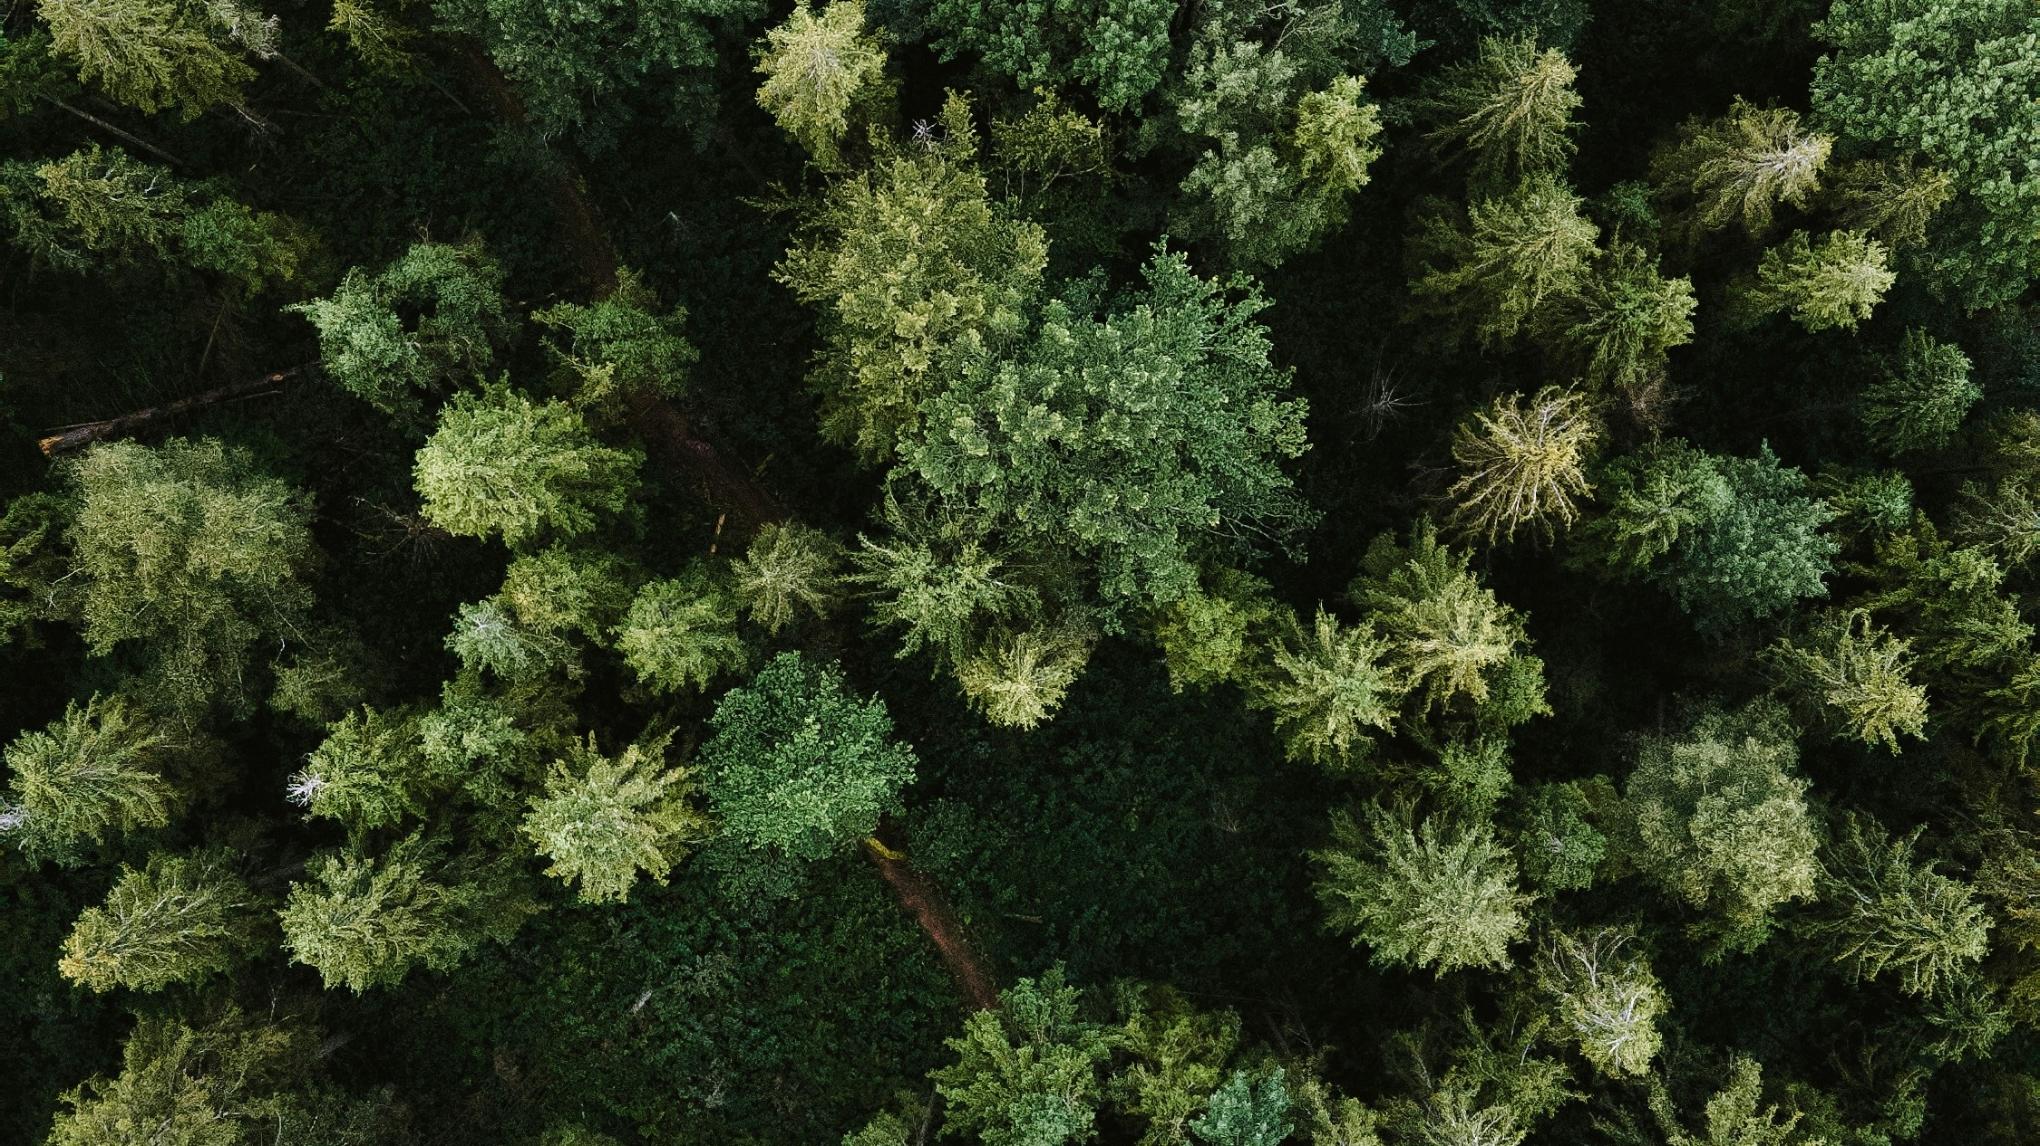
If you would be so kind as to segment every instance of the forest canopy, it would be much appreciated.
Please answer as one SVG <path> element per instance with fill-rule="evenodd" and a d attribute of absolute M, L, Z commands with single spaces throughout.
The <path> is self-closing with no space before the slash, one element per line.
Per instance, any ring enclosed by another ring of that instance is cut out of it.
<path fill-rule="evenodd" d="M 0 931 L 0 1146 L 1085 1146 L 2020 1146 L 2040 1140 L 2040 640 L 2040 169 L 2040 9 L 2014 0 L 636 0 L 21 0 L 0 6 Z"/>

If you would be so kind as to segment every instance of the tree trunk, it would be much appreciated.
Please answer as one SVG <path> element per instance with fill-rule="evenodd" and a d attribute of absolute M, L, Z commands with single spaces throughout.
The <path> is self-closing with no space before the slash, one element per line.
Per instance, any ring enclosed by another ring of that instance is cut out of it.
<path fill-rule="evenodd" d="M 287 382 L 302 373 L 306 367 L 296 367 L 284 371 L 274 372 L 253 380 L 220 387 L 167 403 L 107 419 L 64 427 L 40 439 L 38 445 L 44 455 L 52 458 L 97 442 L 125 437 L 144 431 L 159 423 L 189 412 L 228 401 L 280 391 Z"/>
<path fill-rule="evenodd" d="M 875 835 L 863 840 L 863 850 L 889 885 L 902 906 L 931 941 L 971 1008 L 979 1010 L 997 1009 L 998 995 L 994 979 L 967 938 L 961 923 L 938 888 L 900 852 L 885 844 Z"/>

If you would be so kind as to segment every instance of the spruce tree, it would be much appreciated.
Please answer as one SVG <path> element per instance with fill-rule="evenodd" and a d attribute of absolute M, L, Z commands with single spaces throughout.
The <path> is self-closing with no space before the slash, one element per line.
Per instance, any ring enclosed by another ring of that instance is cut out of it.
<path fill-rule="evenodd" d="M 163 773 L 176 744 L 157 722 L 119 696 L 103 698 L 95 694 L 86 704 L 68 703 L 64 715 L 41 730 L 24 732 L 5 747 L 4 759 L 10 776 L 5 803 L 0 805 L 0 836 L 32 862 L 78 863 L 85 843 L 101 844 L 113 836 L 167 825 L 186 798 Z"/>
<path fill-rule="evenodd" d="M 640 874 L 662 884 L 685 848 L 706 834 L 706 819 L 686 802 L 693 784 L 685 771 L 664 765 L 672 733 L 627 746 L 614 760 L 599 754 L 592 735 L 585 744 L 575 743 L 564 758 L 554 761 L 543 795 L 533 797 L 521 826 L 524 834 L 551 863 L 546 873 L 576 886 L 578 899 L 592 903 L 625 900 Z"/>
<path fill-rule="evenodd" d="M 103 904 L 81 913 L 65 942 L 59 970 L 70 981 L 102 993 L 117 987 L 152 992 L 174 984 L 194 982 L 225 971 L 253 949 L 261 933 L 261 905 L 224 850 L 177 855 L 157 851 L 140 870 L 125 865 Z"/>
<path fill-rule="evenodd" d="M 1364 823 L 1343 811 L 1333 814 L 1331 847 L 1312 853 L 1321 870 L 1315 889 L 1332 928 L 1370 946 L 1376 965 L 1432 968 L 1442 974 L 1466 967 L 1507 968 L 1510 964 L 1509 946 L 1523 937 L 1529 924 L 1523 913 L 1531 898 L 1517 890 L 1515 864 L 1486 823 L 1454 824 L 1434 815 L 1419 819 L 1409 806 L 1390 809 L 1375 803 L 1364 810 Z"/>
<path fill-rule="evenodd" d="M 506 387 L 482 393 L 459 393 L 443 407 L 436 430 L 417 454 L 413 477 L 428 520 L 454 534 L 484 537 L 499 534 L 513 548 L 544 536 L 571 537 L 593 530 L 600 514 L 622 512 L 630 503 L 641 456 L 597 443 L 579 414 L 557 401 L 538 403 Z"/>
<path fill-rule="evenodd" d="M 1452 451 L 1460 473 L 1447 494 L 1453 501 L 1452 519 L 1459 530 L 1490 545 L 1513 540 L 1520 529 L 1548 539 L 1579 515 L 1573 500 L 1592 493 L 1584 466 L 1598 439 L 1598 429 L 1582 394 L 1547 386 L 1524 403 L 1518 394 L 1506 394 L 1458 428 Z"/>

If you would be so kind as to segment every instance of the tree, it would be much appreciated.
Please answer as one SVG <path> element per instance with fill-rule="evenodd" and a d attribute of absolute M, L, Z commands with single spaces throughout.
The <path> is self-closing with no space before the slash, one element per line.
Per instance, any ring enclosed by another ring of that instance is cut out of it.
<path fill-rule="evenodd" d="M 2030 41 L 2040 24 L 2030 7 L 2014 0 L 1840 0 L 1813 29 L 1832 50 L 1816 64 L 1811 96 L 1815 115 L 1841 137 L 1863 149 L 1901 160 L 1916 154 L 1948 177 L 1954 198 L 1931 232 L 1927 261 L 1933 280 L 1971 310 L 2006 302 L 2024 292 L 2040 265 L 2040 243 L 2029 226 L 2040 187 L 2008 175 L 2040 144 L 2040 82 L 2028 65 Z"/>
<path fill-rule="evenodd" d="M 1198 278 L 1183 255 L 1158 250 L 1143 269 L 1144 287 L 1130 306 L 1099 318 L 1084 292 L 1045 305 L 1036 329 L 1012 356 L 972 353 L 950 384 L 924 404 L 925 430 L 901 448 L 902 464 L 935 492 L 1027 542 L 1094 559 L 1102 593 L 1110 604 L 1167 603 L 1196 587 L 1197 549 L 1207 536 L 1285 536 L 1309 516 L 1279 463 L 1304 452 L 1304 403 L 1286 396 L 1288 373 L 1270 363 L 1271 341 L 1256 317 L 1266 304 L 1256 291 L 1234 299 L 1229 284 Z"/>
<path fill-rule="evenodd" d="M 258 901 L 245 881 L 233 870 L 230 855 L 224 851 L 204 851 L 185 855 L 154 852 L 140 871 L 126 865 L 103 905 L 89 908 L 78 918 L 65 942 L 58 970 L 71 981 L 101 993 L 118 987 L 152 992 L 174 984 L 194 982 L 226 971 L 259 942 Z"/>
<path fill-rule="evenodd" d="M 1044 8 L 1003 0 L 934 0 L 927 12 L 931 43 L 945 60 L 975 53 L 992 72 L 1010 78 L 1019 89 L 1053 89 L 1080 82 L 1094 91 L 1100 107 L 1110 112 L 1129 111 L 1162 80 L 1169 60 L 1170 25 L 1177 9 L 1161 0 L 1086 0 Z"/>
<path fill-rule="evenodd" d="M 110 835 L 166 826 L 184 798 L 162 773 L 174 745 L 156 723 L 117 695 L 103 700 L 96 693 L 84 706 L 69 701 L 63 716 L 42 730 L 25 732 L 6 746 L 4 757 L 10 777 L 5 804 L 0 804 L 0 834 L 32 862 L 78 863 L 83 842 L 103 843 Z"/>
<path fill-rule="evenodd" d="M 1278 1066 L 1257 1075 L 1244 1070 L 1235 1070 L 1211 1096 L 1208 1110 L 1189 1127 L 1199 1142 L 1212 1146 L 1277 1146 L 1288 1138 L 1294 1126 L 1288 1120 L 1291 1103 L 1285 1084 L 1285 1072 Z"/>
<path fill-rule="evenodd" d="M 958 348 L 983 342 L 995 345 L 1018 334 L 1041 283 L 1048 252 L 1046 234 L 1038 224 L 1010 218 L 995 208 L 976 162 L 977 139 L 967 101 L 953 94 L 945 105 L 931 146 L 884 147 L 869 168 L 830 184 L 819 210 L 804 216 L 795 243 L 774 273 L 803 302 L 820 305 L 824 344 L 809 379 L 822 398 L 823 432 L 873 464 L 891 461 L 902 437 L 919 429 L 922 403 Z"/>
<path fill-rule="evenodd" d="M 1552 177 L 1527 180 L 1505 197 L 1482 199 L 1469 206 L 1463 227 L 1436 215 L 1426 217 L 1412 243 L 1418 270 L 1409 290 L 1421 312 L 1438 316 L 1446 325 L 1440 336 L 1449 343 L 1471 336 L 1484 347 L 1509 340 L 1547 304 L 1577 289 L 1597 254 L 1598 228 L 1581 214 L 1582 199 Z"/>
<path fill-rule="evenodd" d="M 1590 786 L 1574 782 L 1540 784 L 1528 789 L 1522 800 L 1520 826 L 1516 850 L 1527 878 L 1536 888 L 1547 893 L 1591 888 L 1608 850 L 1608 839 L 1595 825 L 1596 807 L 1587 794 Z M 1604 778 L 1592 786 L 1614 794 Z"/>
<path fill-rule="evenodd" d="M 237 3 L 196 3 L 189 0 L 38 0 L 37 9 L 49 28 L 55 50 L 77 64 L 81 79 L 98 84 L 114 100 L 150 113 L 175 107 L 188 122 L 218 104 L 239 102 L 242 86 L 256 74 L 235 46 L 262 56 L 274 54 L 274 17 L 264 20 Z"/>
<path fill-rule="evenodd" d="M 104 1146 L 144 1142 L 169 1146 L 236 1146 L 275 1131 L 284 1088 L 314 1049 L 307 1030 L 289 1025 L 256 1023 L 232 1009 L 213 1021 L 195 1026 L 170 1016 L 145 1014 L 139 1018 L 121 1049 L 122 1073 L 111 1079 L 97 1077 L 69 1092 L 47 1140 L 50 1146 Z"/>
<path fill-rule="evenodd" d="M 1451 451 L 1460 473 L 1447 494 L 1453 499 L 1452 521 L 1461 532 L 1488 542 L 1512 541 L 1520 528 L 1548 538 L 1559 528 L 1571 525 L 1579 513 L 1572 499 L 1592 494 L 1584 466 L 1598 439 L 1598 427 L 1581 393 L 1545 386 L 1524 406 L 1520 394 L 1506 394 L 1458 428 Z"/>
<path fill-rule="evenodd" d="M 1873 820 L 1851 814 L 1824 853 L 1819 883 L 1819 898 L 1811 917 L 1798 925 L 1806 935 L 1827 947 L 1852 980 L 1875 980 L 1890 972 L 1907 995 L 1941 994 L 1974 972 L 1974 965 L 1988 953 L 1988 932 L 1993 921 L 1965 882 L 1937 873 L 1934 861 L 1916 862 L 1912 855 L 1923 828 L 1895 839 Z"/>
<path fill-rule="evenodd" d="M 444 846 L 416 832 L 394 844 L 380 857 L 353 851 L 320 853 L 307 864 L 307 880 L 294 884 L 280 913 L 285 946 L 294 961 L 317 969 L 328 988 L 345 986 L 358 994 L 373 987 L 396 985 L 417 965 L 441 971 L 450 969 L 485 941 L 507 942 L 533 907 L 518 889 L 518 876 L 467 855 L 446 858 Z"/>
<path fill-rule="evenodd" d="M 561 303 L 533 312 L 532 321 L 550 333 L 545 345 L 557 364 L 553 377 L 554 386 L 577 409 L 592 418 L 620 413 L 630 402 L 654 395 L 673 399 L 685 393 L 698 353 L 685 336 L 686 310 L 680 306 L 662 310 L 656 296 L 635 271 L 623 267 L 614 290 L 591 304 Z"/>
<path fill-rule="evenodd" d="M 1634 933 L 1619 928 L 1603 928 L 1579 934 L 1555 930 L 1540 948 L 1534 972 L 1539 989 L 1552 999 L 1561 1031 L 1597 1070 L 1613 1076 L 1646 1073 L 1662 1042 L 1655 1023 L 1668 1002 L 1647 961 L 1637 949 Z"/>
<path fill-rule="evenodd" d="M 1751 950 L 1769 934 L 1772 910 L 1787 902 L 1814 896 L 1818 838 L 1805 799 L 1807 783 L 1792 772 L 1797 754 L 1781 712 L 1759 706 L 1735 713 L 1703 709 L 1680 734 L 1647 736 L 1638 747 L 1636 766 L 1624 788 L 1626 845 L 1632 863 L 1651 881 L 1689 906 L 1709 912 L 1715 920 L 1702 930 L 1727 950 Z"/>
<path fill-rule="evenodd" d="M 1059 966 L 1035 978 L 1022 978 L 1001 994 L 999 1009 L 975 1011 L 966 1019 L 962 1035 L 944 1041 L 958 1056 L 955 1062 L 929 1073 L 946 1104 L 945 1133 L 973 1135 L 987 1146 L 1060 1146 L 1092 1137 L 1096 1110 L 1103 1094 L 1099 1073 L 1113 1049 L 1109 1029 L 1080 1017 L 1078 990 L 1068 985 Z"/>
<path fill-rule="evenodd" d="M 1704 1105 L 1706 1124 L 1704 1135 L 1691 1134 L 1681 1126 L 1669 1094 L 1660 1079 L 1653 1079 L 1648 1104 L 1662 1131 L 1667 1146 L 1821 1146 L 1826 1140 L 1797 1133 L 1803 1114 L 1800 1110 L 1783 1111 L 1779 1105 L 1762 1106 L 1762 1066 L 1756 1060 L 1740 1055 L 1731 1060 L 1728 1080 Z"/>
<path fill-rule="evenodd" d="M 903 630 L 899 656 L 910 656 L 925 647 L 957 661 L 978 643 L 980 634 L 1002 623 L 1039 619 L 1045 607 L 1039 591 L 1028 583 L 1021 557 L 952 513 L 931 507 L 903 507 L 888 489 L 882 513 L 893 534 L 879 542 L 860 534 L 860 547 L 850 558 L 857 571 L 848 579 L 871 594 L 872 618 L 878 626 Z"/>
<path fill-rule="evenodd" d="M 1715 120 L 1688 119 L 1674 143 L 1660 150 L 1651 160 L 1651 179 L 1666 195 L 1690 197 L 1693 229 L 1710 232 L 1735 224 L 1748 236 L 1758 237 L 1768 230 L 1779 205 L 1804 209 L 1820 190 L 1820 176 L 1832 148 L 1832 139 L 1801 127 L 1798 113 L 1788 108 L 1758 107 L 1737 96 L 1727 114 Z"/>
<path fill-rule="evenodd" d="M 807 0 L 802 0 L 786 20 L 768 31 L 759 54 L 758 73 L 766 77 L 758 92 L 758 102 L 826 169 L 839 163 L 838 144 L 849 129 L 849 112 L 862 99 L 869 98 L 883 89 L 886 54 L 881 42 L 864 32 L 865 12 L 863 0 L 834 0 L 817 16 Z"/>
<path fill-rule="evenodd" d="M 1921 329 L 1907 330 L 1897 364 L 1864 391 L 1863 421 L 1873 443 L 1890 455 L 1945 446 L 1954 436 L 1968 410 L 1983 397 L 1981 388 L 1970 378 L 1971 362 L 1958 345 L 1938 341 Z"/>
<path fill-rule="evenodd" d="M 1418 819 L 1407 805 L 1392 810 L 1375 803 L 1364 810 L 1364 825 L 1345 812 L 1334 812 L 1331 847 L 1311 853 L 1321 870 L 1315 889 L 1332 928 L 1370 946 L 1376 965 L 1432 968 L 1442 974 L 1466 967 L 1505 968 L 1511 964 L 1507 946 L 1523 937 L 1528 926 L 1523 911 L 1532 900 L 1518 890 L 1516 866 L 1487 823 L 1453 824 L 1435 816 Z"/>
<path fill-rule="evenodd" d="M 1573 85 L 1577 72 L 1564 54 L 1554 48 L 1538 49 L 1534 37 L 1508 39 L 1482 38 L 1474 58 L 1445 67 L 1419 99 L 1420 115 L 1436 123 L 1428 137 L 1436 145 L 1459 149 L 1471 156 L 1476 184 L 1496 188 L 1511 179 L 1562 172 L 1575 148 L 1573 115 L 1582 102 Z"/>
<path fill-rule="evenodd" d="M 1185 1142 L 1194 1122 L 1226 1079 L 1224 1068 L 1227 1059 L 1238 1049 L 1241 1033 L 1239 1016 L 1231 1011 L 1204 1012 L 1195 1008 L 1175 989 L 1124 982 L 1114 985 L 1113 995 L 1124 1024 L 1114 1032 L 1116 1047 L 1125 1060 L 1106 1083 L 1106 1098 L 1113 1108 L 1143 1120 L 1145 1129 L 1138 1146 L 1158 1146 Z"/>
<path fill-rule="evenodd" d="M 672 737 L 670 733 L 628 746 L 614 761 L 598 753 L 592 733 L 586 744 L 574 742 L 564 758 L 554 761 L 543 795 L 532 797 L 521 831 L 551 863 L 546 873 L 572 885 L 578 879 L 577 897 L 584 902 L 624 901 L 641 872 L 661 884 L 688 845 L 706 835 L 707 819 L 686 802 L 693 784 L 685 770 L 665 767 L 664 758 Z"/>
<path fill-rule="evenodd" d="M 1488 699 L 1491 678 L 1528 642 L 1521 616 L 1498 600 L 1470 569 L 1470 556 L 1442 545 L 1428 519 L 1413 526 L 1408 546 L 1398 545 L 1391 534 L 1380 535 L 1370 544 L 1349 594 L 1388 643 L 1390 662 L 1408 689 L 1421 689 L 1427 707 L 1443 707 L 1462 695 L 1477 704 Z"/>
<path fill-rule="evenodd" d="M 326 739 L 306 757 L 305 767 L 292 775 L 286 797 L 311 815 L 336 819 L 356 834 L 394 825 L 406 818 L 422 816 L 434 777 L 419 765 L 422 751 L 419 721 L 415 713 L 406 711 L 384 712 L 365 706 L 328 726 Z"/>
<path fill-rule="evenodd" d="M 239 700 L 259 639 L 291 633 L 311 598 L 301 579 L 314 560 L 307 503 L 285 483 L 258 473 L 251 454 L 210 439 L 173 439 L 153 449 L 131 442 L 101 443 L 66 466 L 65 475 L 79 504 L 67 535 L 72 551 L 72 572 L 85 580 L 79 603 L 85 639 L 95 654 L 107 655 L 122 647 L 137 647 L 147 663 L 149 697 L 182 714 L 193 715 L 216 700 Z"/>
<path fill-rule="evenodd" d="M 1826 595 L 1823 580 L 1839 544 L 1818 532 L 1834 515 L 1825 503 L 1809 495 L 1810 483 L 1802 472 L 1782 466 L 1766 445 L 1754 459 L 1710 455 L 1672 438 L 1610 462 L 1595 478 L 1606 513 L 1581 529 L 1584 559 L 1622 575 L 1641 575 L 1666 587 L 1702 630 L 1714 632 L 1777 613 L 1799 599 Z"/>
<path fill-rule="evenodd" d="M 1690 341 L 1694 330 L 1691 317 L 1696 305 L 1691 278 L 1666 278 L 1659 275 L 1656 257 L 1636 243 L 1616 240 L 1570 290 L 1559 293 L 1538 314 L 1533 331 L 1540 344 L 1564 366 L 1578 371 L 1588 385 L 1611 385 L 1631 391 L 1662 378 L 1669 351 Z"/>
<path fill-rule="evenodd" d="M 414 244 L 403 256 L 373 276 L 351 268 L 331 295 L 286 308 L 305 317 L 318 331 L 322 364 L 328 376 L 352 394 L 411 428 L 425 415 L 425 401 L 484 374 L 494 359 L 495 347 L 509 335 L 509 320 L 501 291 L 504 272 L 477 244 L 457 246 L 429 242 Z"/>
<path fill-rule="evenodd" d="M 1256 706 L 1271 709 L 1290 758 L 1334 767 L 1351 764 L 1364 757 L 1372 744 L 1371 732 L 1388 731 L 1410 683 L 1387 664 L 1391 647 L 1369 625 L 1345 626 L 1319 606 L 1312 628 L 1307 632 L 1291 618 L 1289 638 L 1274 651 L 1271 677 L 1253 699 Z"/>
<path fill-rule="evenodd" d="M 881 814 L 897 806 L 897 790 L 913 779 L 917 763 L 912 748 L 892 741 L 892 722 L 880 699 L 860 700 L 849 692 L 840 668 L 814 664 L 789 651 L 774 658 L 748 684 L 724 695 L 709 722 L 713 734 L 700 751 L 704 791 L 723 831 L 751 849 L 771 848 L 795 859 L 819 861 L 874 830 Z"/>
<path fill-rule="evenodd" d="M 1164 654 L 1174 692 L 1207 688 L 1226 683 L 1252 685 L 1263 674 L 1264 648 L 1279 638 L 1278 620 L 1289 615 L 1275 600 L 1270 586 L 1258 577 L 1230 568 L 1221 568 L 1207 575 L 1200 589 L 1166 606 L 1151 622 L 1154 636 Z"/>
<path fill-rule="evenodd" d="M 1825 234 L 1815 246 L 1804 231 L 1795 231 L 1784 243 L 1765 250 L 1755 281 L 1744 284 L 1735 303 L 1749 320 L 1758 320 L 1785 310 L 1808 332 L 1854 328 L 1867 318 L 1896 277 L 1888 268 L 1888 252 L 1883 244 L 1859 232 L 1838 231 Z"/>
<path fill-rule="evenodd" d="M 1064 617 L 1027 629 L 994 631 L 956 663 L 957 680 L 970 700 L 996 726 L 1031 729 L 1051 717 L 1087 662 L 1098 634 L 1079 618 Z"/>
<path fill-rule="evenodd" d="M 695 561 L 677 578 L 649 582 L 640 588 L 616 633 L 616 647 L 639 680 L 657 693 L 704 689 L 722 673 L 743 669 L 751 660 L 751 651 L 736 630 L 736 598 L 704 564 Z"/>
<path fill-rule="evenodd" d="M 598 513 L 618 513 L 630 505 L 641 455 L 597 444 L 580 415 L 560 402 L 535 403 L 516 391 L 498 387 L 484 394 L 459 393 L 442 408 L 437 428 L 417 454 L 414 477 L 427 519 L 454 534 L 484 537 L 497 533 L 513 548 L 543 536 L 573 537 L 594 529 Z"/>
<path fill-rule="evenodd" d="M 1928 241 L 1928 224 L 1955 194 L 1952 181 L 1947 172 L 1918 164 L 1911 155 L 1895 159 L 1856 162 L 1843 166 L 1835 182 L 1840 222 L 1846 229 L 1865 231 L 1894 249 L 1922 245 Z"/>
<path fill-rule="evenodd" d="M 1822 617 L 1804 643 L 1781 637 L 1765 657 L 1787 689 L 1811 700 L 1839 737 L 1849 737 L 1899 753 L 1898 734 L 1923 737 L 1928 713 L 1926 689 L 1912 682 L 1911 642 L 1877 626 L 1866 611 Z"/>
<path fill-rule="evenodd" d="M 826 534 L 797 522 L 767 523 L 753 537 L 743 556 L 732 562 L 734 592 L 753 620 L 775 635 L 803 611 L 823 617 L 839 603 L 842 582 L 838 571 L 844 556 L 841 546 Z"/>

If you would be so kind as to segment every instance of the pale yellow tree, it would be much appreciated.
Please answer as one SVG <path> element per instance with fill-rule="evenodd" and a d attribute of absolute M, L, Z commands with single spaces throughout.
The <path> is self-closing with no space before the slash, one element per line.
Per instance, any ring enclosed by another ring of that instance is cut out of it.
<path fill-rule="evenodd" d="M 801 1 L 784 23 L 767 31 L 756 70 L 766 77 L 758 90 L 758 102 L 823 166 L 836 166 L 840 141 L 849 132 L 849 113 L 860 98 L 883 85 L 886 52 L 876 37 L 866 34 L 863 0 L 838 0 L 818 12 L 805 0 Z"/>
<path fill-rule="evenodd" d="M 1451 449 L 1460 474 L 1450 489 L 1452 523 L 1462 534 L 1492 543 L 1511 540 L 1525 528 L 1546 538 L 1578 518 L 1576 499 L 1592 493 L 1584 468 L 1600 434 L 1586 397 L 1574 390 L 1546 387 L 1526 401 L 1511 392 L 1460 426 Z"/>

